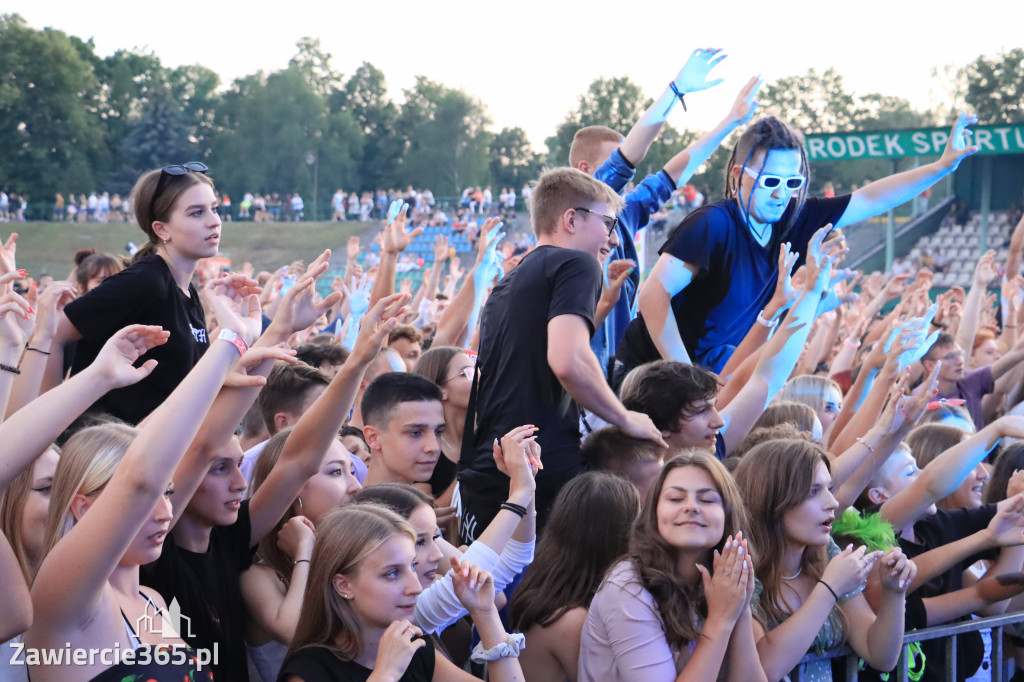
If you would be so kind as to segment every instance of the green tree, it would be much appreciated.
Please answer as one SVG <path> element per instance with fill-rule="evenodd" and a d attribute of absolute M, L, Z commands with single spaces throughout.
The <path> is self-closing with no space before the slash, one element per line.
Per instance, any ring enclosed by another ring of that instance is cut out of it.
<path fill-rule="evenodd" d="M 204 158 L 208 155 L 210 139 L 214 130 L 215 120 L 215 111 L 220 98 L 217 89 L 220 85 L 220 78 L 217 73 L 206 67 L 197 64 L 180 66 L 164 74 L 168 92 L 181 109 L 188 132 L 189 139 L 196 147 L 197 158 Z"/>
<path fill-rule="evenodd" d="M 586 93 L 579 97 L 577 107 L 568 113 L 563 121 L 557 128 L 554 136 L 547 138 L 548 160 L 549 165 L 567 165 L 569 152 L 574 134 L 582 127 L 594 125 L 604 125 L 625 135 L 653 101 L 644 97 L 641 89 L 627 77 L 618 78 L 598 78 L 590 84 Z"/>
<path fill-rule="evenodd" d="M 1001 52 L 996 58 L 989 58 L 982 55 L 965 67 L 966 85 L 965 99 L 969 107 L 978 115 L 981 124 L 1018 123 L 1024 121 L 1024 49 L 1018 47 L 1006 52 Z"/>
<path fill-rule="evenodd" d="M 813 67 L 805 75 L 784 77 L 763 87 L 758 97 L 760 104 L 758 114 L 776 116 L 805 133 L 818 133 L 850 130 L 854 128 L 857 108 L 854 96 L 846 90 L 841 76 L 832 67 L 819 74 Z"/>
<path fill-rule="evenodd" d="M 469 185 L 485 183 L 488 170 L 487 155 L 492 135 L 486 131 L 489 120 L 482 104 L 464 92 L 433 82 L 422 76 L 417 76 L 415 85 L 405 92 L 406 100 L 399 118 L 399 128 L 408 133 L 408 143 L 402 166 L 402 180 L 420 187 L 431 187 L 436 194 L 452 194 Z"/>
<path fill-rule="evenodd" d="M 104 132 L 93 107 L 98 83 L 90 63 L 82 57 L 79 46 L 64 33 L 53 29 L 33 30 L 17 15 L 0 15 L 0 147 L 4 152 L 0 157 L 0 182 L 11 189 L 28 194 L 36 201 L 49 201 L 57 191 L 88 191 L 95 188 L 97 163 L 102 159 Z"/>
<path fill-rule="evenodd" d="M 113 191 L 126 193 L 140 174 L 147 170 L 199 158 L 200 154 L 196 144 L 191 140 L 186 117 L 179 103 L 167 87 L 161 85 L 152 89 L 140 113 L 127 134 L 118 145 L 119 157 L 122 165 L 111 174 L 109 188 Z"/>
<path fill-rule="evenodd" d="M 359 172 L 356 181 L 358 190 L 369 190 L 397 185 L 406 141 L 397 128 L 399 109 L 388 95 L 385 77 L 382 71 L 368 62 L 363 62 L 346 82 L 344 88 L 332 94 L 328 101 L 331 112 L 345 110 L 353 116 L 362 134 L 363 147 L 359 160 Z"/>
<path fill-rule="evenodd" d="M 540 163 L 538 156 L 532 151 L 524 129 L 517 127 L 510 128 L 506 127 L 494 136 L 490 144 L 489 155 L 490 178 L 494 185 L 518 188 L 538 175 Z"/>
<path fill-rule="evenodd" d="M 322 97 L 327 97 L 334 91 L 342 87 L 342 75 L 335 70 L 331 64 L 332 55 L 324 51 L 321 46 L 319 38 L 303 37 L 297 43 L 298 53 L 289 61 L 289 67 L 302 75 L 311 88 Z"/>

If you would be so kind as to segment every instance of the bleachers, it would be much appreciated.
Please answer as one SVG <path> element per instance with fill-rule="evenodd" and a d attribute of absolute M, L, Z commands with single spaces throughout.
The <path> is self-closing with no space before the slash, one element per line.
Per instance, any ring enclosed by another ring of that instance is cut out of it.
<path fill-rule="evenodd" d="M 935 268 L 936 272 L 933 284 L 938 287 L 960 286 L 966 288 L 970 286 L 974 270 L 980 255 L 980 217 L 974 216 L 964 225 L 955 224 L 941 227 L 933 234 L 920 238 L 908 254 L 909 260 L 919 263 L 927 250 L 937 264 L 947 263 L 944 268 Z M 1009 251 L 1009 242 L 1013 226 L 1009 224 L 1007 213 L 993 212 L 988 229 L 988 248 L 996 251 L 998 262 L 1005 262 Z"/>
<path fill-rule="evenodd" d="M 417 261 L 422 259 L 423 263 L 421 267 L 416 267 L 403 272 L 403 264 L 400 260 L 396 278 L 397 283 L 404 279 L 411 279 L 414 287 L 421 283 L 424 272 L 433 264 L 434 258 L 433 248 L 437 235 L 442 234 L 448 238 L 449 245 L 463 261 L 463 267 L 467 269 L 472 266 L 474 247 L 467 238 L 464 232 L 457 232 L 453 227 L 453 221 L 449 220 L 445 226 L 427 226 L 421 234 L 415 238 L 407 249 L 403 252 L 403 256 L 408 255 Z M 369 250 L 373 252 L 379 252 L 380 248 L 379 244 L 373 243 Z M 360 264 L 365 263 L 365 255 L 360 254 Z M 467 259 L 466 254 L 471 254 Z"/>

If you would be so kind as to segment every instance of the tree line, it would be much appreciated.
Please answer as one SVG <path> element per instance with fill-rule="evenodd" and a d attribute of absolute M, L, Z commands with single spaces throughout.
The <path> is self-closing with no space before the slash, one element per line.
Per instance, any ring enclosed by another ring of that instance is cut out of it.
<path fill-rule="evenodd" d="M 285 69 L 242 76 L 223 89 L 218 74 L 200 64 L 167 68 L 154 53 L 132 49 L 99 58 L 93 43 L 51 28 L 35 30 L 16 14 L 0 16 L 0 187 L 46 203 L 57 193 L 103 190 L 125 194 L 141 171 L 180 160 L 212 160 L 219 189 L 237 197 L 243 192 L 297 192 L 326 199 L 338 186 L 348 191 L 407 186 L 430 187 L 437 196 L 452 195 L 471 185 L 520 186 L 534 178 L 543 164 L 565 164 L 574 131 L 582 125 L 603 124 L 625 133 L 651 102 L 628 77 L 596 79 L 546 141 L 546 155 L 533 152 L 522 127 L 507 127 L 495 132 L 483 102 L 465 92 L 419 76 L 398 103 L 389 96 L 384 72 L 366 61 L 348 76 L 338 72 L 316 38 L 303 38 Z M 762 88 L 761 111 L 782 116 L 808 133 L 852 129 L 884 129 L 946 123 L 960 105 L 975 110 L 983 123 L 1024 121 L 1024 50 L 1017 48 L 992 58 L 981 56 L 964 67 L 950 67 L 935 76 L 948 90 L 949 111 L 916 111 L 905 99 L 876 93 L 860 96 L 849 92 L 834 69 L 782 78 Z M 639 172 L 653 172 L 700 133 L 666 126 Z M 848 184 L 884 173 L 866 161 L 816 165 L 816 180 Z M 693 180 L 718 190 L 728 153 L 721 148 Z"/>

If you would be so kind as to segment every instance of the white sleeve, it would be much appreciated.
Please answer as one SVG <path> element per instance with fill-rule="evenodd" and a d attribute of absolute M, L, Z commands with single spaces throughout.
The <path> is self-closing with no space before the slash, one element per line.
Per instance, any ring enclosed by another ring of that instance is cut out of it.
<path fill-rule="evenodd" d="M 414 623 L 427 634 L 441 631 L 468 613 L 455 593 L 450 570 L 441 579 L 436 581 L 418 596 L 414 613 Z M 467 560 L 487 571 L 493 573 L 500 560 L 496 552 L 482 542 L 473 542 L 463 555 L 463 559 Z"/>
<path fill-rule="evenodd" d="M 523 542 L 510 539 L 507 544 L 492 572 L 496 592 L 502 590 L 534 560 L 535 541 Z"/>

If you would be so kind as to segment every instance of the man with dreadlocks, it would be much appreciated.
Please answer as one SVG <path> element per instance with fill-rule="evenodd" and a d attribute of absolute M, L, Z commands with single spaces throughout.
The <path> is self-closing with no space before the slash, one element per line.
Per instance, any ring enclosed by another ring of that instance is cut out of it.
<path fill-rule="evenodd" d="M 616 353 L 616 377 L 624 376 L 628 369 L 661 358 L 702 364 L 719 372 L 755 322 L 773 328 L 778 319 L 766 320 L 760 314 L 773 294 L 778 275 L 778 255 L 781 244 L 788 242 L 803 256 L 815 231 L 830 223 L 837 229 L 863 221 L 904 203 L 955 170 L 961 161 L 979 148 L 968 144 L 971 133 L 966 127 L 977 122 L 976 116 L 961 114 L 939 161 L 872 182 L 851 194 L 832 198 L 807 198 L 809 169 L 802 135 L 775 117 L 762 118 L 747 129 L 734 148 L 726 170 L 726 199 L 704 206 L 685 218 L 660 249 L 660 256 L 639 295 L 640 316 L 629 325 Z"/>

